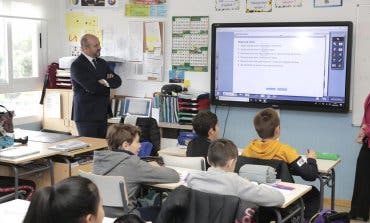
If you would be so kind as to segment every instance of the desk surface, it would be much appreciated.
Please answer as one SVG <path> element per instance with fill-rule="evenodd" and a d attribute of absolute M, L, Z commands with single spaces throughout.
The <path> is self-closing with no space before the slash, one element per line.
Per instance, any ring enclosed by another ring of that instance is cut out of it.
<path fill-rule="evenodd" d="M 171 183 L 155 184 L 151 184 L 150 186 L 167 190 L 173 190 L 178 187 L 182 185 L 185 185 L 185 179 L 189 173 L 195 173 L 204 172 L 200 170 L 199 170 L 184 168 L 171 166 L 167 166 L 165 167 L 171 168 L 175 170 L 179 173 L 180 177 L 180 181 L 176 183 Z"/>
<path fill-rule="evenodd" d="M 80 138 L 76 138 L 62 141 L 54 143 L 45 143 L 30 141 L 27 143 L 27 147 L 31 148 L 35 148 L 40 150 L 40 152 L 35 154 L 25 156 L 14 159 L 4 158 L 5 157 L 0 157 L 0 162 L 4 163 L 15 164 L 21 164 L 48 157 L 50 157 L 56 155 L 60 155 L 72 157 L 78 154 L 87 152 L 106 147 L 107 145 L 106 140 L 104 139 L 85 137 L 78 137 Z M 90 144 L 91 146 L 89 147 L 69 152 L 63 152 L 47 149 L 51 146 L 73 140 L 77 140 L 76 139 L 83 141 Z"/>
<path fill-rule="evenodd" d="M 104 148 L 108 146 L 106 141 L 105 139 L 88 137 L 79 137 L 77 139 L 82 141 L 91 145 L 91 146 L 86 148 L 75 150 L 68 152 L 61 152 L 59 155 L 71 157 L 75 157 L 74 156 L 79 154 L 88 152 Z M 64 141 L 61 141 L 63 142 L 70 141 L 68 140 Z M 57 144 L 60 143 L 59 141 Z"/>
<path fill-rule="evenodd" d="M 331 169 L 335 168 L 335 166 L 339 164 L 341 161 L 340 159 L 336 160 L 329 160 L 317 159 L 317 163 L 319 172 L 322 173 L 327 174 L 329 173 Z"/>
<path fill-rule="evenodd" d="M 285 199 L 285 201 L 282 206 L 279 207 L 284 208 L 286 208 L 287 207 L 294 202 L 304 195 L 312 189 L 312 186 L 307 185 L 299 184 L 285 182 L 281 182 L 278 184 L 286 185 L 294 188 L 293 190 L 279 189 L 278 189 L 283 195 Z"/>
<path fill-rule="evenodd" d="M 295 188 L 292 190 L 278 189 L 283 195 L 285 199 L 285 201 L 281 208 L 285 208 L 297 200 L 305 194 L 311 190 L 312 186 L 305 185 L 301 184 L 297 184 L 284 182 L 279 183 L 282 184 Z M 203 172 L 199 170 L 169 166 L 167 167 L 174 169 L 178 172 L 180 176 L 180 180 L 178 183 L 156 184 L 152 184 L 151 186 L 167 190 L 172 190 L 178 187 L 178 186 L 185 185 L 186 187 L 185 180 L 186 176 L 189 174 Z"/>
<path fill-rule="evenodd" d="M 17 199 L 18 200 L 14 200 L 0 204 L 0 214 L 2 222 L 17 223 L 22 223 L 28 209 L 28 207 L 30 203 L 29 201 Z M 115 219 L 106 217 L 103 219 L 103 223 L 113 223 Z"/>

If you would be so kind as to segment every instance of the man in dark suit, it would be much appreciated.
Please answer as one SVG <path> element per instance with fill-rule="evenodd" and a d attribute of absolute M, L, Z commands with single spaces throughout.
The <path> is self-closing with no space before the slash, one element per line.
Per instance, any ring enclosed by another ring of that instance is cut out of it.
<path fill-rule="evenodd" d="M 71 77 L 74 95 L 73 97 L 72 118 L 76 123 L 79 135 L 82 136 L 105 138 L 107 127 L 107 120 L 110 109 L 110 88 L 118 88 L 121 84 L 121 78 L 109 68 L 107 62 L 99 57 L 101 48 L 100 43 L 97 37 L 91 34 L 86 34 L 81 39 L 81 46 L 82 54 L 71 64 Z"/>

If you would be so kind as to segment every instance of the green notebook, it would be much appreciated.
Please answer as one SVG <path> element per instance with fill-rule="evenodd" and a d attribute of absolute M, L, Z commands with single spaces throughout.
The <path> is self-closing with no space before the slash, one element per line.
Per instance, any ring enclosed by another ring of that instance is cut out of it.
<path fill-rule="evenodd" d="M 339 155 L 335 153 L 319 152 L 315 153 L 317 154 L 317 159 L 332 160 L 337 160 L 339 159 Z"/>

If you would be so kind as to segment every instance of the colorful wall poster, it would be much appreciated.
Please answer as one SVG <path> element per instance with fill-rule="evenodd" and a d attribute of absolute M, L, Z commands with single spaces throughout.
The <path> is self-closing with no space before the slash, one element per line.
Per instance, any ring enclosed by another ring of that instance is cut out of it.
<path fill-rule="evenodd" d="M 182 70 L 189 71 L 204 72 L 208 71 L 208 45 L 209 31 L 208 33 L 209 25 L 209 16 L 176 16 L 172 18 L 172 70 Z"/>
<path fill-rule="evenodd" d="M 178 70 L 170 70 L 169 73 L 169 83 L 184 83 L 185 73 L 184 71 Z"/>

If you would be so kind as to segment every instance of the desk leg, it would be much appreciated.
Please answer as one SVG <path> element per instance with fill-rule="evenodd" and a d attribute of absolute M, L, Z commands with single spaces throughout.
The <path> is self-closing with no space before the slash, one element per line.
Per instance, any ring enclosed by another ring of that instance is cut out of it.
<path fill-rule="evenodd" d="M 300 213 L 301 219 L 300 217 L 301 223 L 303 223 L 305 221 L 304 216 L 304 208 L 305 210 L 303 198 L 300 198 L 300 204 L 301 208 Z"/>
<path fill-rule="evenodd" d="M 320 206 L 319 211 L 323 210 L 324 194 L 324 187 L 325 185 L 324 178 L 325 177 L 320 174 L 319 175 L 320 187 Z"/>
<path fill-rule="evenodd" d="M 49 167 L 50 175 L 51 185 L 54 185 L 55 184 L 54 171 L 54 161 L 53 163 L 52 159 L 48 159 L 49 163 Z"/>
<path fill-rule="evenodd" d="M 292 218 L 298 213 L 300 214 L 300 222 L 303 223 L 305 221 L 304 216 L 304 205 L 303 198 L 300 198 L 299 201 L 299 207 L 293 211 L 282 218 L 281 214 L 279 210 L 275 208 L 272 208 L 276 216 L 276 223 L 282 223 L 287 222 Z"/>
<path fill-rule="evenodd" d="M 12 167 L 14 172 L 14 180 L 15 184 L 14 182 L 15 188 L 15 199 L 18 199 L 19 193 L 18 195 L 19 191 L 19 172 L 17 166 L 13 165 Z"/>
<path fill-rule="evenodd" d="M 69 175 L 68 173 L 69 177 L 71 177 L 72 167 L 71 168 L 71 163 L 69 159 L 65 157 L 63 157 L 64 161 L 68 164 L 68 171 Z"/>
<path fill-rule="evenodd" d="M 273 209 L 274 213 L 275 211 L 276 219 L 276 223 L 282 223 L 282 217 L 280 211 L 274 208 Z"/>
<path fill-rule="evenodd" d="M 334 208 L 335 200 L 335 174 L 334 167 L 331 171 L 331 210 L 334 210 L 335 206 Z"/>

